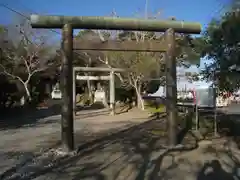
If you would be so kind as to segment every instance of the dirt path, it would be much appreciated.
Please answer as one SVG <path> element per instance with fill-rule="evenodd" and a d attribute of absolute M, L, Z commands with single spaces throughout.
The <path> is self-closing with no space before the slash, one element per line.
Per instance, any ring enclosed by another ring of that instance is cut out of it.
<path fill-rule="evenodd" d="M 61 134 L 60 131 L 60 115 L 56 115 L 49 117 L 45 118 L 38 121 L 36 125 L 27 126 L 16 129 L 4 130 L 0 131 L 0 173 L 13 166 L 22 162 L 26 159 L 30 159 L 37 153 L 41 152 L 47 148 L 54 146 L 60 139 Z M 75 132 L 76 133 L 75 140 L 78 145 L 102 135 L 136 124 L 143 122 L 148 120 L 148 116 L 146 112 L 141 112 L 137 110 L 132 110 L 132 111 L 118 115 L 114 116 L 107 115 L 107 113 L 103 111 L 98 111 L 96 114 L 96 111 L 84 111 L 76 116 L 74 124 Z"/>
<path fill-rule="evenodd" d="M 232 139 L 227 139 L 223 138 L 210 141 L 199 141 L 199 148 L 189 151 L 182 151 L 168 152 L 163 144 L 167 144 L 166 134 L 160 129 L 164 127 L 164 119 L 159 120 L 147 121 L 147 113 L 135 110 L 128 113 L 112 117 L 113 116 L 100 115 L 93 117 L 86 117 L 86 114 L 82 114 L 82 118 L 77 118 L 75 122 L 76 136 L 76 143 L 80 144 L 88 139 L 121 129 L 142 122 L 146 123 L 119 134 L 100 141 L 85 149 L 81 149 L 78 154 L 67 156 L 60 154 L 54 155 L 55 152 L 40 156 L 33 161 L 21 165 L 13 171 L 6 174 L 12 178 L 2 177 L 3 180 L 19 180 L 24 179 L 47 180 L 130 180 L 225 180 L 232 180 L 240 177 L 240 154 L 238 148 Z M 40 133 L 45 132 L 46 137 L 44 143 L 48 141 L 50 137 L 54 137 L 59 138 L 59 123 L 44 124 L 38 126 L 40 127 L 19 130 L 21 135 L 14 135 L 8 131 L 0 134 L 12 140 L 12 144 L 15 141 L 13 136 L 18 139 L 16 147 L 22 150 L 29 158 L 35 150 L 39 142 L 43 144 L 43 137 Z M 5 147 L 0 142 L 2 149 L 6 148 L 5 155 L 8 153 L 13 156 L 16 150 L 9 151 L 11 143 Z M 59 117 L 48 117 L 51 119 L 44 119 L 49 122 L 52 119 L 59 119 Z M 29 133 L 31 133 L 31 143 L 26 140 L 30 138 Z M 1 160 L 0 170 L 4 166 Z M 21 178 L 22 173 L 26 175 L 25 178 Z M 12 165 L 16 163 L 16 157 L 13 161 Z M 26 145 L 20 146 L 20 141 Z M 188 142 L 192 139 L 185 139 Z M 10 162 L 11 157 L 6 162 Z"/>
<path fill-rule="evenodd" d="M 224 139 L 209 141 L 201 141 L 198 148 L 191 151 L 186 151 L 166 152 L 166 149 L 161 144 L 165 144 L 166 140 L 163 136 L 154 134 L 154 129 L 158 129 L 162 127 L 162 120 L 158 121 L 150 121 L 143 125 L 123 133 L 117 137 L 110 138 L 97 143 L 93 146 L 72 156 L 62 158 L 59 155 L 60 162 L 55 166 L 44 166 L 44 159 L 37 165 L 31 164 L 20 169 L 19 173 L 27 172 L 29 173 L 26 179 L 45 180 L 95 180 L 166 180 L 232 180 L 233 176 L 237 177 L 240 158 L 239 152 L 232 141 Z M 17 174 L 10 180 L 21 179 Z M 42 173 L 35 173 L 32 171 L 40 172 Z"/>

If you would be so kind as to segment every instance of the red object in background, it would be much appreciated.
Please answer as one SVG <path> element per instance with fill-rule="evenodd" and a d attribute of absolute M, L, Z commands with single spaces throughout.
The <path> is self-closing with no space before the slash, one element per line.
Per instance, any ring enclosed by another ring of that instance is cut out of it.
<path fill-rule="evenodd" d="M 196 104 L 196 91 L 194 89 L 189 91 L 192 93 L 193 97 L 193 103 Z"/>
<path fill-rule="evenodd" d="M 224 99 L 231 97 L 233 95 L 229 92 L 223 92 L 222 95 Z"/>

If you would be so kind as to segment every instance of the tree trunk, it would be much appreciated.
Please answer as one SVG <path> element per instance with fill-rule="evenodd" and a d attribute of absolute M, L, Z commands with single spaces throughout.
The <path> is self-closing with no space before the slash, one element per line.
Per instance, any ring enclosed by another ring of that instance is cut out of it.
<path fill-rule="evenodd" d="M 23 85 L 24 85 L 25 92 L 26 92 L 27 101 L 30 102 L 32 101 L 32 99 L 30 91 L 28 85 L 29 84 L 25 82 Z"/>
<path fill-rule="evenodd" d="M 26 82 L 21 82 L 23 85 L 25 93 L 25 95 L 23 95 L 20 101 L 21 101 L 21 105 L 23 106 L 27 103 L 26 102 L 30 103 L 32 99 L 31 96 L 30 89 L 29 91 L 28 83 Z"/>
<path fill-rule="evenodd" d="M 136 86 L 134 87 L 136 92 L 137 98 L 137 104 L 138 108 L 144 110 L 144 102 L 141 95 L 141 84 L 136 84 L 138 85 L 134 85 Z"/>

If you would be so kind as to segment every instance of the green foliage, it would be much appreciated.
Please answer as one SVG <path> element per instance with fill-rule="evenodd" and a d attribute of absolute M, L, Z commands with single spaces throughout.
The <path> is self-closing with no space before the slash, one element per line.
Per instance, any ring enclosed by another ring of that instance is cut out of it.
<path fill-rule="evenodd" d="M 229 5 L 230 3 L 230 10 L 234 11 L 239 10 L 240 6 L 240 1 L 238 0 L 230 0 Z"/>
<path fill-rule="evenodd" d="M 150 81 L 147 83 L 146 92 L 149 93 L 155 93 L 158 89 L 161 84 L 161 82 L 159 81 L 153 80 L 155 81 Z"/>
<path fill-rule="evenodd" d="M 109 51 L 111 52 L 84 51 L 86 52 L 81 52 L 83 59 L 80 61 L 85 62 L 86 66 L 100 66 L 121 68 L 126 70 L 126 72 L 117 75 L 119 80 L 116 85 L 121 87 L 125 87 L 126 91 L 133 89 L 137 92 L 134 94 L 138 96 L 138 105 L 143 106 L 140 95 L 143 90 L 145 90 L 148 92 L 155 92 L 158 88 L 160 84 L 164 83 L 165 69 L 165 61 L 163 61 L 163 53 L 159 52 L 123 52 L 119 51 L 117 52 Z M 154 40 L 161 41 L 164 39 L 164 33 L 144 32 L 122 31 L 102 31 L 88 30 L 84 30 L 79 32 L 76 38 L 79 39 L 99 41 L 115 40 L 122 41 L 133 41 L 137 43 L 140 42 L 150 41 Z M 176 51 L 177 65 L 180 66 L 190 67 L 191 64 L 198 65 L 200 61 L 200 51 L 195 46 L 199 43 L 199 39 L 189 36 L 182 34 L 176 34 Z M 124 100 L 129 99 L 126 92 L 125 96 L 121 95 L 120 99 Z M 159 81 L 150 81 L 150 79 L 155 79 L 159 78 Z"/>
<path fill-rule="evenodd" d="M 154 100 L 145 100 L 145 109 L 151 113 L 155 114 L 156 113 L 161 113 L 166 111 L 166 108 L 164 104 L 160 104 L 157 108 L 155 103 Z"/>
<path fill-rule="evenodd" d="M 223 90 L 234 91 L 240 87 L 240 78 L 238 78 L 239 74 L 240 74 L 238 68 L 240 64 L 240 53 L 239 48 L 240 36 L 239 32 L 240 24 L 240 13 L 233 11 L 234 12 L 227 13 L 222 17 L 218 20 L 212 20 L 204 34 L 203 40 L 205 41 L 205 46 L 202 51 L 202 55 L 206 57 L 213 62 L 205 67 L 207 68 L 203 72 L 204 78 L 208 80 L 214 80 L 222 91 Z"/>
<path fill-rule="evenodd" d="M 0 76 L 0 109 L 9 108 L 13 107 L 17 105 L 20 99 L 23 94 L 20 90 L 18 86 L 17 85 L 16 81 L 10 79 L 5 76 L 1 75 Z"/>
<path fill-rule="evenodd" d="M 177 65 L 180 66 L 189 67 L 192 65 L 198 65 L 200 64 L 201 50 L 199 44 L 201 44 L 201 38 L 193 37 L 192 37 L 189 35 L 181 34 L 177 34 L 175 35 L 176 39 L 176 51 Z"/>
<path fill-rule="evenodd" d="M 128 101 L 131 102 L 134 100 L 135 92 L 133 88 L 129 89 L 124 88 L 120 87 L 116 88 L 115 89 L 115 97 L 116 101 L 121 101 L 119 102 L 127 103 Z"/>
<path fill-rule="evenodd" d="M 20 25 L 0 28 L 0 48 L 1 52 L 0 57 L 0 74 L 6 78 L 8 83 L 13 83 L 18 85 L 19 87 L 14 94 L 5 94 L 6 98 L 11 98 L 16 96 L 15 93 L 20 97 L 24 95 L 30 101 L 35 104 L 38 104 L 41 99 L 40 96 L 45 96 L 44 90 L 40 90 L 39 81 L 40 83 L 41 76 L 52 78 L 53 77 L 57 77 L 57 70 L 60 64 L 59 60 L 60 60 L 59 56 L 57 57 L 54 46 L 52 46 L 46 36 L 46 32 L 41 33 L 40 31 L 36 31 L 32 29 L 28 21 L 24 20 L 18 24 Z"/>
<path fill-rule="evenodd" d="M 200 80 L 199 75 L 198 73 L 194 72 L 186 72 L 185 75 L 189 82 L 198 81 Z"/>
<path fill-rule="evenodd" d="M 74 56 L 74 65 L 77 66 L 83 66 L 94 67 L 101 66 L 102 64 L 98 59 L 99 57 L 103 57 L 104 55 L 104 53 L 99 51 L 90 51 L 85 50 L 87 51 L 75 51 Z M 76 39 L 80 41 L 83 40 L 96 41 L 100 41 L 99 35 L 94 31 L 92 30 L 81 30 L 75 37 Z M 102 36 L 106 37 L 110 36 L 106 34 L 106 33 Z M 91 73 L 92 75 L 95 74 L 99 74 L 97 73 Z"/>

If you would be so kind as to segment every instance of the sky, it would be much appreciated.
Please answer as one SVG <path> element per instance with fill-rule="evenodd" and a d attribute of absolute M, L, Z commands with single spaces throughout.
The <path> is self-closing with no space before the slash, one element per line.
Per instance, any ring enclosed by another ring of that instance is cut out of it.
<path fill-rule="evenodd" d="M 118 16 L 123 17 L 144 17 L 144 13 L 146 5 L 146 0 L 0 0 L 0 19 L 0 24 L 10 24 L 16 20 L 17 14 L 4 7 L 1 6 L 3 4 L 19 12 L 26 14 L 30 14 L 35 13 L 47 15 L 58 15 L 81 16 L 109 16 L 113 11 L 117 13 Z M 178 20 L 181 20 L 201 23 L 204 30 L 211 18 L 218 16 L 226 9 L 226 5 L 229 0 L 160 0 L 147 0 L 147 6 L 148 14 L 157 15 L 155 14 L 160 13 L 159 18 L 165 19 L 170 17 L 174 17 Z M 199 70 L 196 67 L 192 67 L 191 71 Z M 204 64 L 204 60 L 202 60 L 200 68 Z M 189 87 L 192 85 L 188 83 Z M 60 36 L 57 33 L 56 36 Z"/>
<path fill-rule="evenodd" d="M 143 18 L 145 8 L 146 0 L 81 0 L 0 0 L 0 4 L 2 3 L 8 6 L 21 12 L 33 13 L 34 12 L 42 14 L 61 15 L 89 16 L 105 16 L 110 15 L 112 11 L 115 11 L 119 16 L 124 17 L 142 16 Z M 162 0 L 148 0 L 148 12 L 151 14 L 156 14 L 157 11 L 161 13 L 160 17 L 164 18 L 169 17 L 175 17 L 179 20 L 190 21 L 196 21 L 201 23 L 205 27 L 211 18 L 219 13 L 228 0 Z M 0 7 L 0 23 L 7 23 L 11 21 L 13 17 L 13 13 L 6 9 L 7 8 Z"/>

